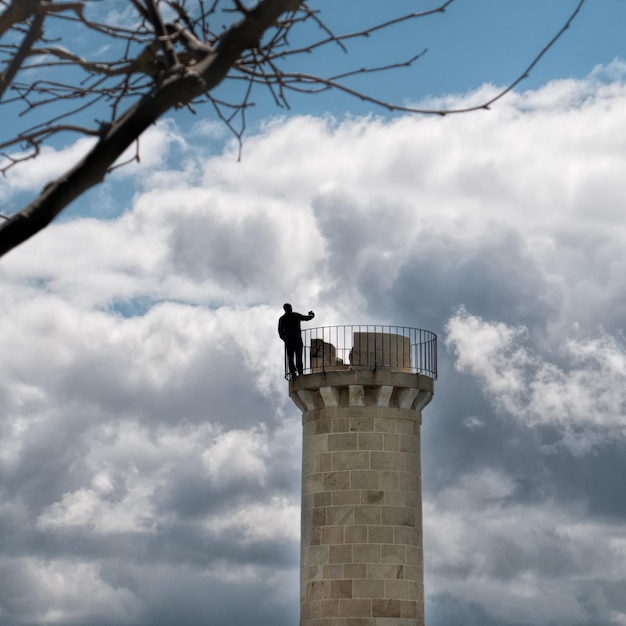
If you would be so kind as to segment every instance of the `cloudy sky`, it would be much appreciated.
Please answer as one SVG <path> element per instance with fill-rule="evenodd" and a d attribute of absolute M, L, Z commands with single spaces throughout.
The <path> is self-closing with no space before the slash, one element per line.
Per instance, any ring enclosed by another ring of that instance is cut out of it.
<path fill-rule="evenodd" d="M 167 117 L 144 137 L 142 162 L 117 171 L 104 185 L 76 202 L 65 217 L 0 261 L 0 625 L 5 626 L 232 626 L 293 626 L 298 620 L 300 413 L 288 397 L 276 324 L 284 300 L 303 311 L 316 310 L 316 324 L 385 323 L 425 328 L 438 333 L 440 366 L 435 398 L 423 414 L 423 470 L 427 616 L 428 626 L 626 626 L 626 219 L 626 44 L 618 44 L 614 26 L 626 18 L 625 2 L 587 5 L 572 30 L 530 80 L 488 112 L 443 117 L 383 115 L 343 101 L 322 100 L 288 113 L 262 109 L 245 142 L 242 161 L 229 134 L 209 117 Z M 404 97 L 454 107 L 488 97 L 521 69 L 513 46 L 482 76 L 460 71 L 431 87 L 405 88 Z M 13 207 L 72 164 L 86 148 L 78 142 L 61 146 L 14 170 L 0 182 L 2 206 Z M 556 0 L 545 16 L 553 32 L 576 3 Z M 495 4 L 477 0 L 476 28 L 485 28 Z M 469 3 L 462 2 L 440 19 L 458 29 Z M 533 0 L 526 19 L 542 24 L 542 4 Z M 491 29 L 506 34 L 505 22 Z"/>

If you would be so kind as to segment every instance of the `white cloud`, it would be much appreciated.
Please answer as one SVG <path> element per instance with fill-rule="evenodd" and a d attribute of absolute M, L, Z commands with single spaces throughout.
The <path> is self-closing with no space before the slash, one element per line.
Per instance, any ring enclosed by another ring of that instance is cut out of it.
<path fill-rule="evenodd" d="M 521 504 L 514 496 L 516 480 L 498 471 L 484 470 L 464 475 L 455 485 L 424 501 L 426 581 L 433 596 L 444 593 L 481 606 L 495 623 L 554 623 L 587 624 L 589 619 L 585 598 L 590 593 L 589 581 L 597 577 L 611 584 L 621 585 L 626 576 L 626 568 L 622 551 L 616 548 L 616 544 L 622 545 L 625 538 L 624 529 L 617 523 L 588 519 L 583 503 L 566 506 L 557 501 L 527 502 Z"/>
<path fill-rule="evenodd" d="M 29 159 L 11 168 L 5 178 L 4 183 L 0 189 L 0 199 L 8 204 L 15 193 L 38 190 L 65 173 L 87 154 L 96 141 L 91 138 L 80 138 L 63 148 L 44 147 L 36 159 Z M 125 167 L 117 168 L 114 179 L 120 184 L 120 178 L 143 176 L 149 177 L 151 170 L 164 168 L 169 151 L 176 146 L 184 150 L 187 146 L 172 120 L 166 120 L 148 129 L 140 139 L 139 162 L 133 160 L 137 152 L 136 144 L 131 145 L 120 157 L 116 163 L 129 163 Z M 165 184 L 162 170 L 160 176 L 150 178 L 146 181 L 153 185 L 157 183 Z M 18 160 L 27 153 L 12 153 L 11 158 Z M 0 166 L 4 165 L 5 158 L 0 158 Z"/>
<path fill-rule="evenodd" d="M 83 563 L 63 559 L 48 561 L 26 558 L 15 564 L 15 576 L 39 601 L 37 606 L 28 607 L 28 613 L 19 617 L 23 623 L 36 623 L 46 625 L 86 623 L 107 614 L 110 624 L 123 624 L 133 620 L 139 607 L 136 599 L 131 592 L 103 579 L 100 566 L 92 563 Z M 88 598 L 88 602 L 83 601 Z"/>
<path fill-rule="evenodd" d="M 142 532 L 152 531 L 154 518 L 149 502 L 151 492 L 134 485 L 128 485 L 126 495 L 117 502 L 107 502 L 107 493 L 103 493 L 101 489 L 80 489 L 70 494 L 65 494 L 61 500 L 47 509 L 38 519 L 38 526 L 43 529 L 50 529 L 75 526 L 83 526 L 93 529 L 95 533 Z"/>
<path fill-rule="evenodd" d="M 4 185 L 0 187 L 1 191 L 0 199 L 7 201 L 16 192 L 42 188 L 45 184 L 58 177 L 83 157 L 94 144 L 94 140 L 87 138 L 78 140 L 65 149 L 58 150 L 48 147 L 42 148 L 40 156 L 36 159 L 26 161 L 10 169 Z M 18 160 L 27 154 L 19 152 L 11 155 L 12 159 Z M 0 165 L 5 166 L 5 158 L 1 158 Z"/>
<path fill-rule="evenodd" d="M 231 430 L 218 436 L 211 445 L 203 454 L 203 460 L 211 481 L 227 484 L 242 478 L 250 479 L 263 484 L 267 471 L 267 463 L 270 453 L 267 433 L 260 429 L 253 429 L 249 431 Z"/>
<path fill-rule="evenodd" d="M 561 367 L 551 362 L 529 346 L 528 331 L 525 327 L 511 327 L 502 323 L 491 323 L 462 310 L 448 322 L 446 343 L 455 352 L 457 369 L 476 377 L 483 386 L 485 393 L 497 407 L 531 426 L 539 424 L 555 425 L 563 432 L 567 443 L 581 452 L 591 445 L 603 443 L 616 437 L 626 438 L 626 390 L 623 383 L 626 377 L 626 347 L 623 340 L 604 333 L 593 339 L 567 339 L 562 345 L 560 357 L 565 359 L 567 366 Z"/>
<path fill-rule="evenodd" d="M 282 497 L 273 497 L 270 502 L 244 506 L 224 515 L 209 520 L 206 527 L 219 535 L 227 531 L 237 531 L 241 533 L 244 541 L 262 541 L 275 540 L 282 541 L 299 541 L 300 533 L 300 504 Z"/>
<path fill-rule="evenodd" d="M 610 590 L 625 581 L 622 490 L 613 477 L 623 475 L 625 349 L 622 335 L 626 305 L 625 229 L 622 212 L 626 86 L 593 78 L 589 81 L 559 81 L 534 92 L 511 95 L 490 112 L 458 117 L 336 120 L 301 117 L 276 120 L 246 143 L 243 161 L 201 149 L 168 122 L 155 128 L 146 161 L 111 178 L 126 185 L 136 175 L 137 193 L 117 220 L 75 219 L 55 224 L 1 261 L 0 338 L 0 528 L 12 552 L 0 555 L 0 577 L 7 582 L 16 565 L 33 580 L 58 580 L 58 590 L 21 584 L 21 597 L 0 584 L 0 605 L 15 623 L 63 623 L 157 623 L 164 607 L 175 606 L 187 623 L 232 623 L 232 599 L 250 593 L 266 617 L 238 613 L 240 623 L 291 624 L 284 607 L 296 601 L 300 416 L 288 397 L 276 325 L 283 301 L 317 313 L 315 324 L 378 322 L 423 326 L 439 332 L 448 318 L 448 344 L 457 359 L 441 350 L 436 399 L 425 411 L 424 439 L 443 447 L 425 447 L 427 499 L 424 508 L 428 595 L 433 599 L 448 591 L 462 607 L 477 606 L 497 623 L 569 624 L 618 623 L 626 607 Z M 26 169 L 4 188 L 7 195 L 41 184 L 40 173 Z M 294 598 L 279 600 L 269 587 L 276 581 L 290 581 Z M 567 446 L 537 445 L 546 428 L 550 445 L 555 429 Z M 59 163 L 81 144 L 49 156 Z M 75 581 L 68 564 L 76 563 L 85 580 Z M 55 166 L 46 156 L 41 165 L 46 178 Z M 162 159 L 169 146 L 181 159 Z M 572 449 L 581 456 L 573 471 Z M 469 313 L 453 314 L 463 303 Z"/>
<path fill-rule="evenodd" d="M 618 611 L 612 611 L 610 614 L 610 619 L 612 624 L 616 624 L 620 626 L 626 625 L 626 613 L 616 612 Z"/>

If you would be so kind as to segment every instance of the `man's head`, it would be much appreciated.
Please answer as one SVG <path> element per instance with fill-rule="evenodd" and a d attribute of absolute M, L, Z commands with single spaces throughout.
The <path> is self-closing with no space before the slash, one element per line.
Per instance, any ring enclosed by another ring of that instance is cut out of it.
<path fill-rule="evenodd" d="M 283 306 L 284 311 L 287 313 L 291 313 L 292 311 L 292 305 L 288 303 L 285 303 Z"/>

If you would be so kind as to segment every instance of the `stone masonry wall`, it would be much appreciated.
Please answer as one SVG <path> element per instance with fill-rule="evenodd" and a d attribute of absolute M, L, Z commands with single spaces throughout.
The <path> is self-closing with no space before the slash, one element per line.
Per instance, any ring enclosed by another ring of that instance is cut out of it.
<path fill-rule="evenodd" d="M 291 396 L 303 411 L 302 533 L 301 544 L 301 626 L 424 626 L 424 610 L 420 449 L 421 408 L 432 398 L 432 380 L 415 374 L 364 371 L 360 372 L 337 372 L 304 377 L 290 384 Z"/>

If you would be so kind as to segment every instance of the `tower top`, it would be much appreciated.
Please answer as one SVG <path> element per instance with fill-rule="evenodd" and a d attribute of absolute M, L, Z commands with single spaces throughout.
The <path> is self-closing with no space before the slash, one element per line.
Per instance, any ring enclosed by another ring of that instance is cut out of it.
<path fill-rule="evenodd" d="M 382 325 L 342 325 L 303 329 L 302 334 L 303 356 L 303 375 L 356 370 L 364 370 L 376 371 L 382 369 L 388 369 L 400 372 L 419 374 L 435 380 L 437 376 L 437 335 L 431 331 L 409 327 Z M 285 376 L 288 380 L 292 378 L 286 357 L 285 362 Z"/>

